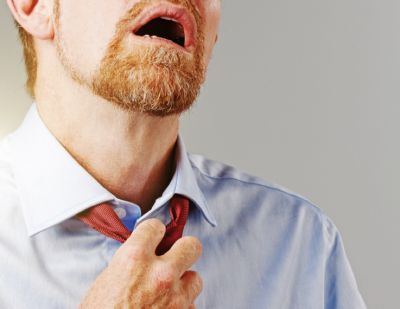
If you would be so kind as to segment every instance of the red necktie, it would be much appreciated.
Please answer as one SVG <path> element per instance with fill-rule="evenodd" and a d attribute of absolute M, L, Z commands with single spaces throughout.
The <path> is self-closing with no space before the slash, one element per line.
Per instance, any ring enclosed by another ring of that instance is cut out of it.
<path fill-rule="evenodd" d="M 77 215 L 79 219 L 94 229 L 101 233 L 122 243 L 128 239 L 131 233 L 119 218 L 109 203 L 102 203 L 87 210 Z M 166 227 L 166 232 L 164 237 L 156 250 L 156 255 L 162 255 L 170 249 L 177 239 L 182 237 L 183 230 L 187 220 L 189 212 L 189 201 L 186 197 L 179 195 L 174 195 L 170 202 L 169 211 L 171 219 L 170 223 Z"/>

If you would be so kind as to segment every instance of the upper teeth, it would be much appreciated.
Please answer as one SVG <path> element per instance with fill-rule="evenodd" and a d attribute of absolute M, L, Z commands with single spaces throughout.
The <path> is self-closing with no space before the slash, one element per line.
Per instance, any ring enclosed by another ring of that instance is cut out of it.
<path fill-rule="evenodd" d="M 154 38 L 152 39 L 156 38 L 160 38 L 158 36 L 154 35 L 151 36 L 147 34 L 142 37 L 149 38 Z"/>
<path fill-rule="evenodd" d="M 169 17 L 159 17 L 162 19 L 171 21 L 178 22 L 174 19 Z"/>

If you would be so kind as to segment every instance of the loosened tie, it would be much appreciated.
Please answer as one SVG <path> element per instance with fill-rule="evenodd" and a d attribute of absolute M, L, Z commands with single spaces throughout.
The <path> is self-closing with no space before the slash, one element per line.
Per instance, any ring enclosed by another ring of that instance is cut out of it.
<path fill-rule="evenodd" d="M 110 204 L 106 202 L 90 208 L 77 215 L 79 219 L 94 229 L 108 237 L 112 238 L 122 243 L 128 239 L 131 233 L 117 215 Z M 156 255 L 162 255 L 170 249 L 177 239 L 182 238 L 183 230 L 188 219 L 190 201 L 186 197 L 176 194 L 171 200 L 169 204 L 169 213 L 172 220 L 166 226 L 166 232 L 162 240 L 156 250 Z"/>

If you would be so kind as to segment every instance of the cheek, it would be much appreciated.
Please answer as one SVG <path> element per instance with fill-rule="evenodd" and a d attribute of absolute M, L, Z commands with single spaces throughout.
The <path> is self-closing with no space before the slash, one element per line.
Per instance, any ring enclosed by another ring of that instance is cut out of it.
<path fill-rule="evenodd" d="M 124 7 L 118 7 L 115 1 L 85 0 L 60 0 L 60 10 L 59 29 L 62 42 L 61 43 L 65 56 L 73 68 L 81 73 L 82 77 L 87 78 L 97 69 L 106 50 L 109 43 L 113 38 L 117 24 L 124 11 Z"/>
<path fill-rule="evenodd" d="M 215 40 L 218 32 L 220 19 L 220 0 L 211 0 L 209 4 L 206 6 L 205 13 L 206 20 L 205 27 L 205 54 L 207 62 L 210 60 L 211 54 L 215 44 Z"/>

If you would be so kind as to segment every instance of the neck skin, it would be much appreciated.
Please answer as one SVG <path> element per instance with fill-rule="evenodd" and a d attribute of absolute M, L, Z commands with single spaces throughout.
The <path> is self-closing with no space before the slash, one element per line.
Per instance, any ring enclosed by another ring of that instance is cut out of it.
<path fill-rule="evenodd" d="M 47 57 L 46 61 L 42 61 L 38 69 L 37 81 L 35 89 L 37 106 L 40 116 L 48 128 L 69 153 L 104 187 L 118 198 L 135 203 L 140 206 L 143 214 L 150 210 L 156 199 L 160 196 L 171 180 L 175 169 L 175 160 L 174 151 L 179 129 L 179 116 L 154 117 L 138 113 L 127 112 L 115 107 L 112 103 L 92 94 L 90 90 L 74 81 L 68 76 L 56 57 Z"/>

